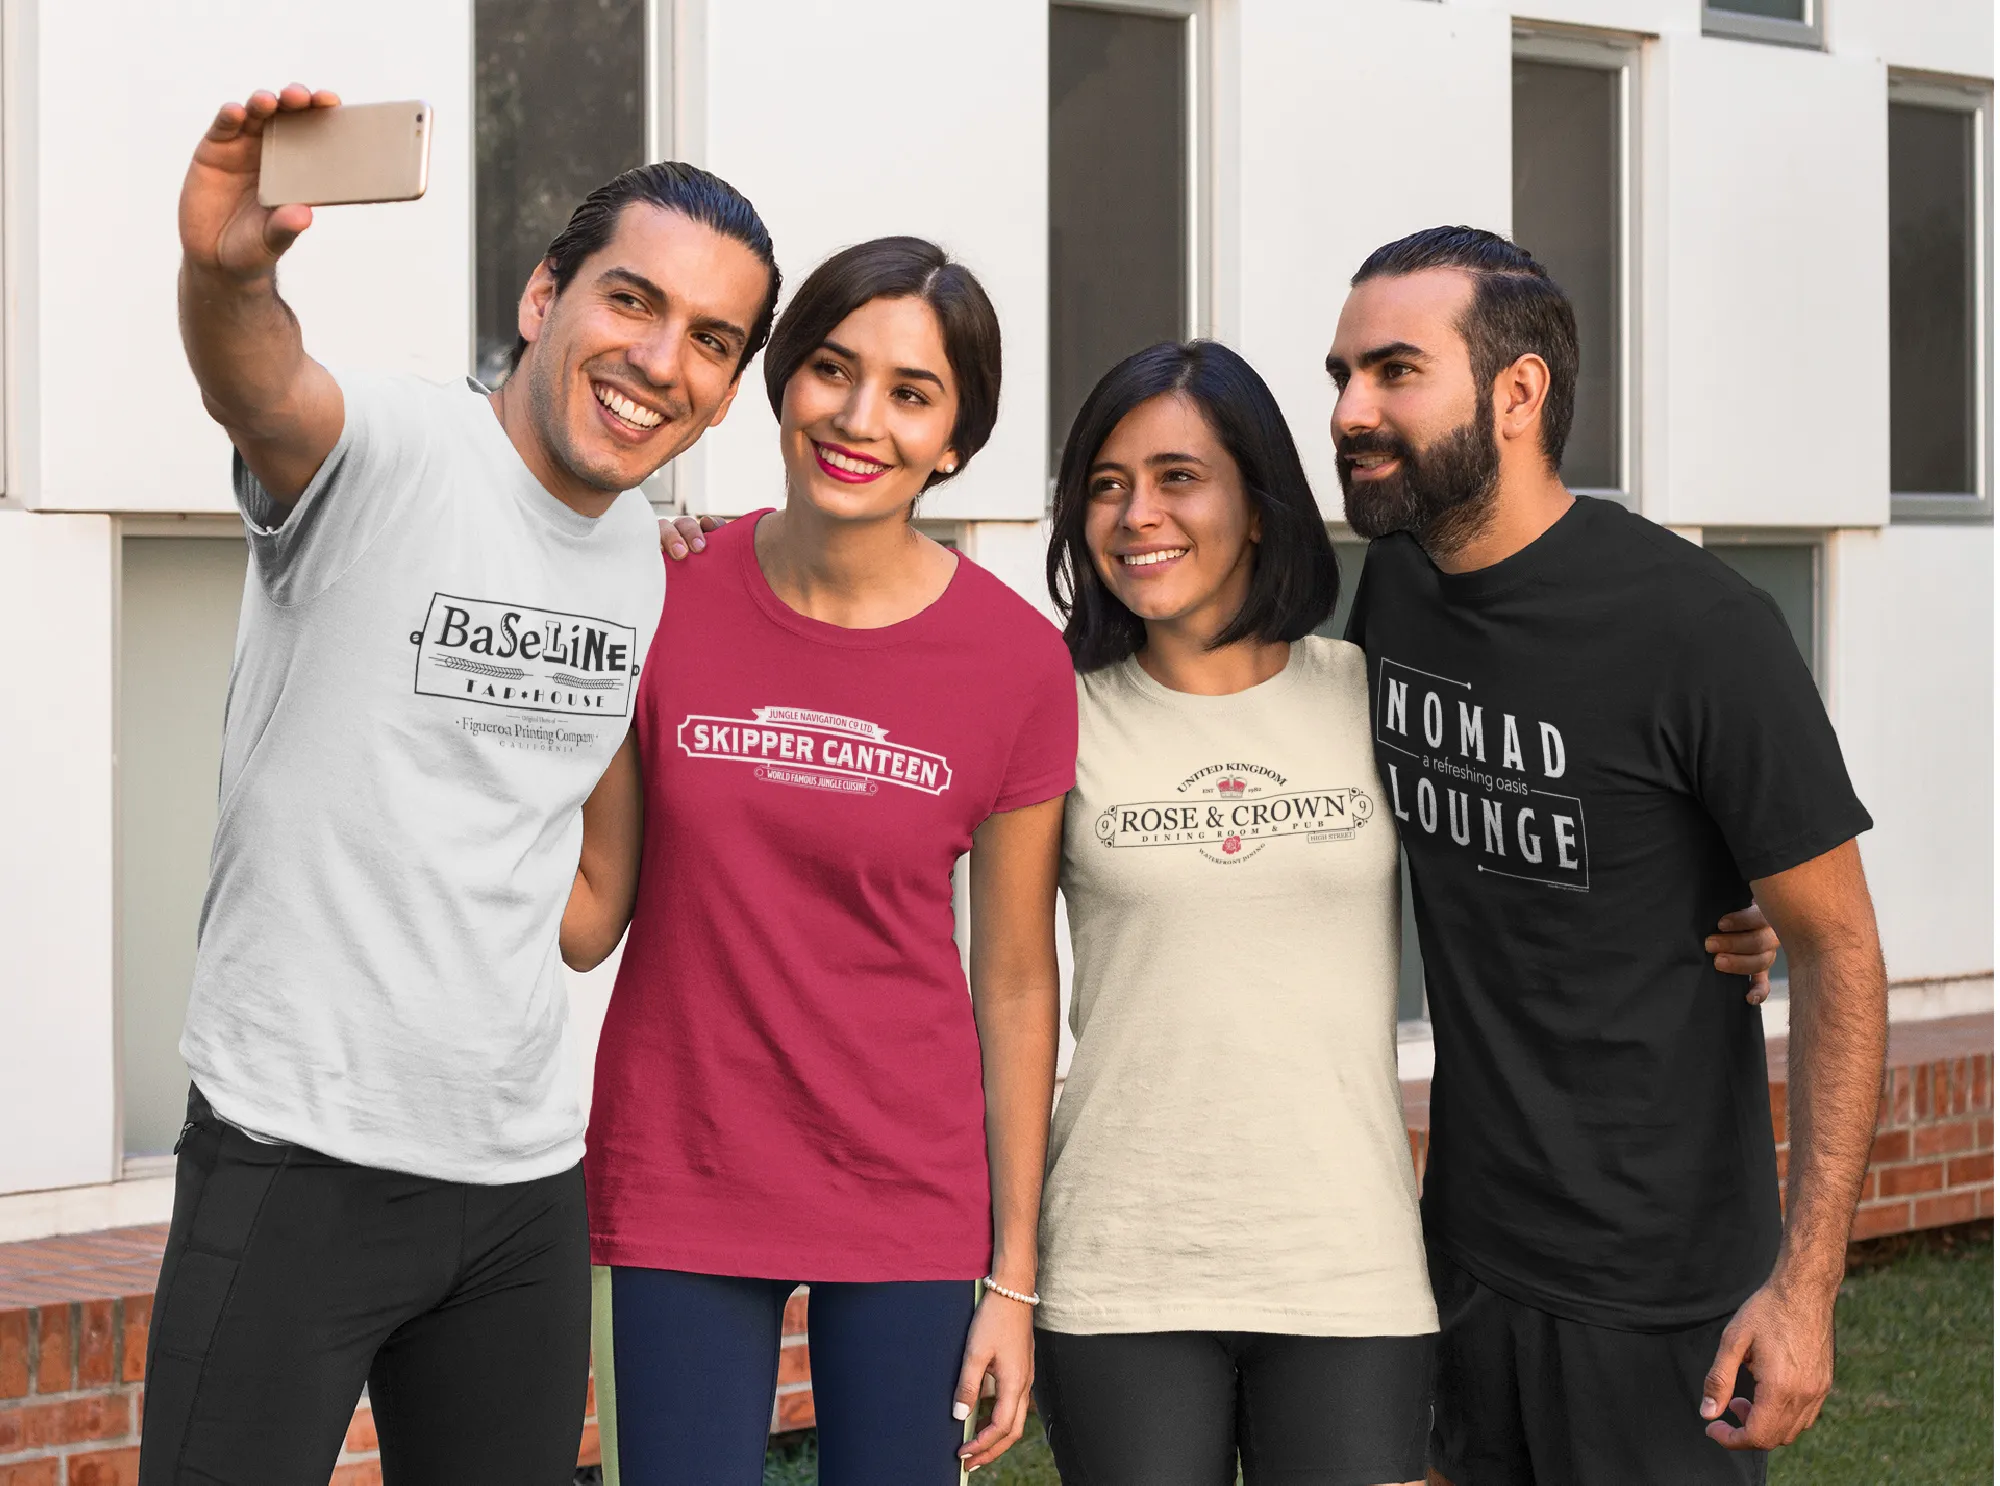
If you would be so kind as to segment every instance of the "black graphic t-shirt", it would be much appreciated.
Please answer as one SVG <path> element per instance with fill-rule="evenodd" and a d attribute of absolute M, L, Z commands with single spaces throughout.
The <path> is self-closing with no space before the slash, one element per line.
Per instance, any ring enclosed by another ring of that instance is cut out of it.
<path fill-rule="evenodd" d="M 1750 901 L 1749 881 L 1793 868 L 1870 828 L 1811 676 L 1773 602 L 1703 550 L 1610 502 L 1583 497 L 1535 543 L 1499 564 L 1466 574 L 1441 573 L 1407 534 L 1371 545 L 1348 634 L 1368 655 L 1373 736 L 1390 808 L 1409 858 L 1437 1048 L 1423 1212 L 1429 1241 L 1499 1292 L 1571 1319 L 1639 1330 L 1679 1328 L 1727 1313 L 1763 1281 L 1774 1260 L 1781 1225 L 1760 1012 L 1744 1002 L 1745 980 L 1716 972 L 1701 943 L 1720 917 Z"/>

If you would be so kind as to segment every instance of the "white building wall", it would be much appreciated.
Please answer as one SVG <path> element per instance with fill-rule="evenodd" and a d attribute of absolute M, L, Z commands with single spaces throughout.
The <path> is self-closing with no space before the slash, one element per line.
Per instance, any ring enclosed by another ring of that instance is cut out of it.
<path fill-rule="evenodd" d="M 174 295 L 179 256 L 175 205 L 191 152 L 220 103 L 297 79 L 359 101 L 426 98 L 436 111 L 429 193 L 418 203 L 323 210 L 280 268 L 283 292 L 300 317 L 308 349 L 322 361 L 448 377 L 464 375 L 470 361 L 470 9 L 468 0 L 416 5 L 397 0 L 342 0 L 338 6 L 215 0 L 198 8 L 134 3 L 106 7 L 45 2 L 20 5 L 20 50 L 8 67 L 10 287 L 14 304 L 8 381 L 35 391 L 17 402 L 18 440 L 8 494 L 42 510 L 229 511 L 228 443 L 204 413 L 180 348 Z"/>
<path fill-rule="evenodd" d="M 1991 973 L 1994 962 L 1994 536 L 1991 526 L 1900 524 L 1879 529 L 1839 532 L 1829 543 L 1830 595 L 1837 621 L 1829 688 L 1854 783 L 1877 825 L 1861 840 L 1892 980 L 1916 980 Z"/>
<path fill-rule="evenodd" d="M 0 1145 L 0 1193 L 108 1181 L 118 1172 L 116 1060 L 113 775 L 117 534 L 111 519 L 95 516 L 48 517 L 0 510 L 0 635 L 11 636 L 0 694 L 0 1090 L 5 1090 L 13 1124 Z"/>
<path fill-rule="evenodd" d="M 1235 77 L 1218 88 L 1218 108 L 1226 113 L 1215 170 L 1234 178 L 1235 220 L 1218 224 L 1217 335 L 1239 349 L 1266 378 L 1288 418 L 1322 508 L 1335 519 L 1342 509 L 1329 428 L 1334 398 L 1324 364 L 1350 277 L 1373 248 L 1423 227 L 1451 221 L 1507 232 L 1511 222 L 1511 29 L 1505 13 L 1399 0 L 1248 0 L 1235 9 Z"/>
<path fill-rule="evenodd" d="M 931 6 L 918 24 L 897 0 L 689 0 L 675 69 L 702 73 L 676 117 L 677 147 L 742 190 L 767 220 L 790 290 L 833 250 L 878 236 L 908 234 L 933 239 L 977 274 L 1000 314 L 1005 346 L 1002 407 L 991 441 L 964 474 L 926 496 L 921 514 L 933 519 L 1039 518 L 1044 504 L 1047 437 L 1047 21 L 1040 4 Z M 775 453 L 776 427 L 757 366 L 725 422 L 680 462 L 681 494 L 691 509 L 732 515 L 783 502 L 782 472 Z"/>
<path fill-rule="evenodd" d="M 1887 75 L 1878 63 L 1800 49 L 1677 35 L 1659 41 L 1647 81 L 1664 99 L 1643 148 L 1657 174 L 1658 250 L 1647 271 L 1657 292 L 1641 336 L 1660 342 L 1665 364 L 1645 392 L 1646 513 L 1671 525 L 1806 526 L 1873 525 L 1888 519 Z"/>

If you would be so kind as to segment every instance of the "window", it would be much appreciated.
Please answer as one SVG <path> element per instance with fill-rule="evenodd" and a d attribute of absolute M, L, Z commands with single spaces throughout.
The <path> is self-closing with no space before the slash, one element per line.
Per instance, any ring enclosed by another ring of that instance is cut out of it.
<path fill-rule="evenodd" d="M 1560 473 L 1570 487 L 1636 504 L 1634 451 L 1631 252 L 1630 129 L 1636 53 L 1627 46 L 1525 34 L 1517 38 L 1513 75 L 1513 237 L 1545 266 L 1575 307 L 1581 359 L 1574 420 Z"/>
<path fill-rule="evenodd" d="M 474 0 L 475 184 L 475 374 L 490 386 L 503 379 L 516 337 L 517 308 L 522 289 L 551 241 L 584 195 L 618 173 L 644 162 L 648 147 L 648 0 L 595 0 L 582 6 L 555 0 Z"/>
<path fill-rule="evenodd" d="M 122 542 L 118 680 L 119 1000 L 122 1137 L 128 1163 L 168 1159 L 184 1118 L 189 1075 L 178 1051 L 215 826 L 224 711 L 248 552 L 234 523 L 201 524 L 211 534 L 196 536 L 126 536 Z"/>
<path fill-rule="evenodd" d="M 1822 44 L 1823 28 L 1820 0 L 1703 0 L 1703 31 L 1708 35 L 1817 48 Z"/>
<path fill-rule="evenodd" d="M 1982 92 L 1898 81 L 1892 84 L 1889 109 L 1890 359 L 1890 470 L 1894 512 L 1898 518 L 1991 517 L 1986 406 L 1990 320 L 1983 290 L 1987 254 L 1986 99 Z"/>
<path fill-rule="evenodd" d="M 1053 475 L 1070 423 L 1092 386 L 1116 361 L 1152 343 L 1187 337 L 1194 328 L 1193 60 L 1195 44 L 1193 0 L 1135 0 L 1121 10 L 1074 4 L 1054 5 L 1050 14 L 1050 470 Z"/>

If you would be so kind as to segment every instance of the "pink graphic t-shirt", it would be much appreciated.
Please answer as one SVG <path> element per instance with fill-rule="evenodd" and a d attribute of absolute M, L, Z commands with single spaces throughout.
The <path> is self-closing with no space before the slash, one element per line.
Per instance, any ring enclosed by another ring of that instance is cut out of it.
<path fill-rule="evenodd" d="M 963 557 L 943 596 L 909 621 L 851 631 L 798 615 L 773 594 L 753 554 L 758 513 L 711 534 L 707 554 L 671 568 L 656 658 L 643 674 L 635 717 L 647 798 L 642 866 L 635 916 L 601 1037 L 586 1160 L 594 1263 L 812 1281 L 970 1279 L 987 1271 L 992 1239 L 980 1054 L 953 926 L 952 869 L 987 816 L 1059 797 L 1074 783 L 1077 725 L 1074 676 L 1057 630 L 996 578 Z"/>

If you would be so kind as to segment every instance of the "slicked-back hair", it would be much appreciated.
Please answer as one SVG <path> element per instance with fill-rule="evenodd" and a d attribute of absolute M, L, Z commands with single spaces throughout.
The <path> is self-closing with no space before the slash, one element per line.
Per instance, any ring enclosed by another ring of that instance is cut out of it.
<path fill-rule="evenodd" d="M 1211 642 L 1212 650 L 1250 638 L 1287 643 L 1303 637 L 1328 620 L 1339 600 L 1340 578 L 1336 555 L 1286 421 L 1266 383 L 1239 354 L 1216 341 L 1163 342 L 1127 357 L 1103 376 L 1083 402 L 1066 439 L 1059 468 L 1046 576 L 1075 668 L 1087 673 L 1122 661 L 1144 647 L 1145 623 L 1109 591 L 1098 574 L 1086 537 L 1091 470 L 1108 438 L 1130 412 L 1156 397 L 1179 394 L 1195 405 L 1235 463 L 1246 498 L 1261 520 L 1248 593 L 1241 609 Z"/>
<path fill-rule="evenodd" d="M 1551 471 L 1559 470 L 1573 420 L 1580 351 L 1572 303 L 1528 251 L 1490 231 L 1463 226 L 1441 226 L 1422 230 L 1373 251 L 1350 282 L 1356 286 L 1372 278 L 1407 275 L 1438 268 L 1459 269 L 1473 277 L 1474 295 L 1458 326 L 1467 343 L 1478 396 L 1487 397 L 1501 372 L 1525 354 L 1537 354 L 1549 368 L 1549 384 L 1542 412 L 1540 444 Z"/>
<path fill-rule="evenodd" d="M 928 305 L 937 319 L 946 356 L 956 387 L 957 407 L 949 444 L 957 456 L 953 474 L 961 472 L 989 439 L 998 413 L 1002 368 L 1001 331 L 996 312 L 977 277 L 935 243 L 917 237 L 897 236 L 871 240 L 840 250 L 816 267 L 799 287 L 774 329 L 763 369 L 770 406 L 781 419 L 785 389 L 794 374 L 850 314 L 875 299 L 914 298 Z M 926 490 L 952 476 L 933 470 L 922 488 Z"/>
<path fill-rule="evenodd" d="M 738 376 L 769 338 L 782 281 L 769 232 L 753 205 L 726 181 L 702 168 L 675 160 L 647 164 L 627 170 L 594 190 L 578 205 L 544 254 L 559 296 L 572 281 L 583 263 L 609 243 L 626 208 L 637 203 L 677 213 L 745 246 L 767 268 L 769 289 L 750 331 L 734 373 Z M 509 360 L 509 371 L 517 369 L 529 343 L 518 335 Z"/>

